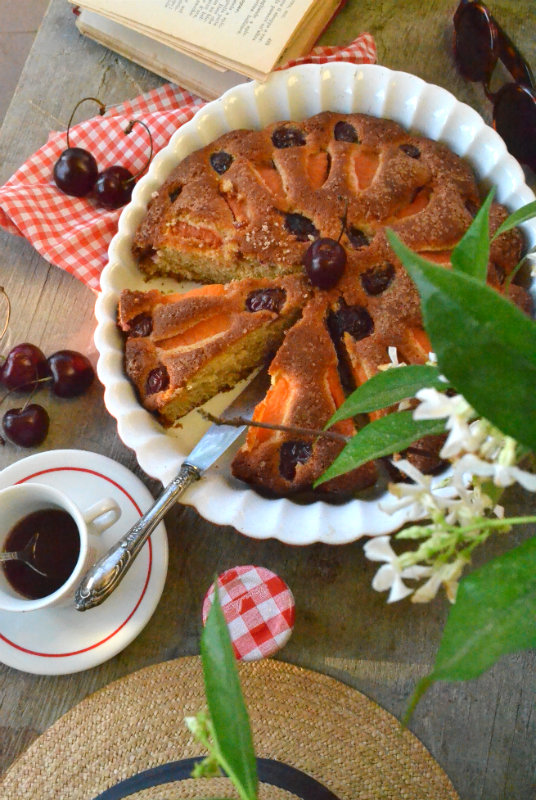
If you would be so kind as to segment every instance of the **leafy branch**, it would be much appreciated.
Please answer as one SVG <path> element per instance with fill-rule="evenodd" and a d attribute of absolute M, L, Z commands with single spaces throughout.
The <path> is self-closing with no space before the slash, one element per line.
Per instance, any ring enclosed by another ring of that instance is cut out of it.
<path fill-rule="evenodd" d="M 503 655 L 536 646 L 536 626 L 526 622 L 536 617 L 536 537 L 532 537 L 522 545 L 489 562 L 461 581 L 456 602 L 450 611 L 432 672 L 420 681 L 415 691 L 405 716 L 406 723 L 420 699 L 429 687 L 437 680 L 456 681 L 475 678 L 489 668 Z"/>
<path fill-rule="evenodd" d="M 405 449 L 416 440 L 425 436 L 444 432 L 444 423 L 437 420 L 425 423 L 414 420 L 410 412 L 402 411 L 382 417 L 368 424 L 352 437 L 331 465 L 315 483 L 315 487 L 335 477 L 351 470 L 371 460 L 377 459 Z M 441 389 L 447 389 L 448 385 L 441 376 L 437 367 L 430 365 L 410 365 L 403 368 L 390 369 L 372 376 L 349 396 L 326 424 L 327 429 L 338 421 L 361 414 L 385 408 L 415 395 L 418 390 L 424 387 L 431 386 Z"/>
<path fill-rule="evenodd" d="M 463 505 L 461 474 L 464 464 L 481 466 L 480 476 L 502 471 L 500 482 L 473 476 L 473 490 L 477 499 L 472 516 L 449 522 L 449 506 L 433 495 L 428 484 L 413 487 L 414 496 L 428 496 L 429 523 L 401 531 L 400 538 L 423 540 L 416 553 L 396 557 L 385 537 L 369 540 L 364 549 L 370 559 L 387 562 L 383 568 L 396 578 L 397 599 L 412 593 L 401 580 L 427 576 L 430 587 L 427 597 L 440 580 L 457 587 L 459 574 L 468 562 L 472 550 L 494 530 L 505 532 L 513 525 L 536 522 L 536 515 L 524 515 L 507 519 L 489 515 L 497 499 L 497 488 L 515 480 L 536 492 L 535 477 L 515 466 L 521 454 L 536 452 L 536 323 L 486 282 L 491 241 L 536 215 L 536 201 L 511 214 L 490 238 L 489 214 L 494 192 L 490 193 L 451 257 L 452 270 L 429 262 L 407 248 L 391 230 L 387 232 L 389 243 L 415 283 L 421 299 L 423 321 L 439 366 L 404 366 L 373 376 L 350 396 L 327 425 L 339 419 L 384 408 L 424 392 L 454 389 L 480 427 L 481 442 L 492 441 L 497 461 L 478 462 L 474 447 L 466 458 L 453 459 L 459 501 Z M 477 677 L 502 655 L 536 645 L 536 538 L 531 539 L 462 579 L 446 625 L 433 670 L 418 685 L 406 715 L 406 721 L 424 693 L 435 680 L 457 681 Z M 365 461 L 402 450 L 444 420 L 423 417 L 411 420 L 412 412 L 395 412 L 368 424 L 348 444 L 318 483 L 354 468 Z"/>
<path fill-rule="evenodd" d="M 201 655 L 208 713 L 201 712 L 194 717 L 186 717 L 186 723 L 193 734 L 209 750 L 209 756 L 194 768 L 193 777 L 213 777 L 221 768 L 233 783 L 241 800 L 258 800 L 258 781 L 256 761 L 248 713 L 243 697 L 234 653 L 227 626 L 220 603 L 217 582 L 215 580 L 213 600 L 201 638 Z"/>
<path fill-rule="evenodd" d="M 536 383 L 536 324 L 509 300 L 471 275 L 431 264 L 409 250 L 392 232 L 388 232 L 389 242 L 414 281 L 420 294 L 424 324 L 431 341 L 441 371 L 477 412 L 498 427 L 504 434 L 509 435 L 532 450 L 536 450 L 536 416 L 533 411 Z"/>

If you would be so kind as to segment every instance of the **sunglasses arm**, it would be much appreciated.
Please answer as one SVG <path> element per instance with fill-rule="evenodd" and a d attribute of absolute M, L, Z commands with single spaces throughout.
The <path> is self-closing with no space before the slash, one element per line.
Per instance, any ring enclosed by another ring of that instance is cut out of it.
<path fill-rule="evenodd" d="M 496 28 L 499 57 L 504 65 L 517 82 L 532 89 L 536 89 L 536 83 L 530 67 L 518 49 L 502 28 L 493 20 Z"/>

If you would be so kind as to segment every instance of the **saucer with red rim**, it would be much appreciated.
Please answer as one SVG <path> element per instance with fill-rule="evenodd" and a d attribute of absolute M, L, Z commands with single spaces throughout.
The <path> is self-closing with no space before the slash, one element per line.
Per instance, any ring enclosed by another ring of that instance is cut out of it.
<path fill-rule="evenodd" d="M 25 672 L 43 675 L 67 674 L 91 668 L 113 657 L 131 643 L 149 621 L 161 597 L 167 572 L 168 548 L 164 524 L 160 523 L 113 594 L 98 607 L 83 612 L 67 607 L 20 613 L 0 611 L 0 662 Z M 143 482 L 123 465 L 107 457 L 90 451 L 65 449 L 41 452 L 22 459 L 0 472 L 0 489 L 29 481 L 46 484 L 61 489 L 79 506 L 85 507 L 104 497 L 113 497 L 121 508 L 121 518 L 102 534 L 106 549 L 125 533 L 155 501 Z"/>

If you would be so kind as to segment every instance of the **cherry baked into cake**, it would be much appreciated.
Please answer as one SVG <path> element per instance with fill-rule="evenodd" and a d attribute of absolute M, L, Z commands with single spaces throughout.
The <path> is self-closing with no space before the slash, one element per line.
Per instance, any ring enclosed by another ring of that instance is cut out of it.
<path fill-rule="evenodd" d="M 407 133 L 399 124 L 365 115 L 324 112 L 301 122 L 278 122 L 258 131 L 241 130 L 228 133 L 182 160 L 155 195 L 134 238 L 133 251 L 141 270 L 148 278 L 159 275 L 196 281 L 202 286 L 183 293 L 123 291 L 119 307 L 119 325 L 126 334 L 125 367 L 143 405 L 168 426 L 176 424 L 187 412 L 236 383 L 269 357 L 271 386 L 253 414 L 254 421 L 296 429 L 322 429 L 347 395 L 389 362 L 388 349 L 396 346 L 400 362 L 426 363 L 431 348 L 422 324 L 418 291 L 387 242 L 386 228 L 392 229 L 409 248 L 449 269 L 451 251 L 466 231 L 481 203 L 475 177 L 469 165 L 441 143 Z M 341 440 L 250 426 L 246 440 L 232 462 L 233 475 L 255 486 L 282 496 L 310 488 L 343 448 Z M 519 260 L 523 244 L 520 232 L 514 229 L 498 237 L 491 246 L 487 280 L 499 293 Z M 372 462 L 321 486 L 324 492 L 349 494 L 374 484 L 378 475 Z M 420 466 L 438 466 L 436 440 L 413 449 Z M 513 283 L 508 290 L 512 300 L 527 309 L 530 296 Z M 490 230 L 495 231 L 508 213 L 496 203 L 490 213 Z M 335 430 L 351 437 L 362 422 L 348 420 L 335 424 Z M 328 250 L 311 266 L 311 247 Z"/>

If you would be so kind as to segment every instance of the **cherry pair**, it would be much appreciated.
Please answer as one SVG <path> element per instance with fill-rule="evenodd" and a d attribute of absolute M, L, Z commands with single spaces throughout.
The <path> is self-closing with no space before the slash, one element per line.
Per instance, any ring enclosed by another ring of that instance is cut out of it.
<path fill-rule="evenodd" d="M 73 117 L 79 105 L 87 100 L 95 101 L 99 106 L 99 115 L 105 114 L 105 107 L 98 98 L 88 97 L 79 101 L 73 110 L 69 121 L 66 135 L 67 146 L 54 165 L 53 174 L 54 180 L 59 189 L 69 196 L 84 197 L 92 192 L 98 204 L 109 209 L 119 208 L 129 202 L 136 179 L 147 167 L 151 160 L 153 147 L 151 134 L 146 124 L 140 120 L 131 120 L 123 132 L 128 135 L 136 124 L 142 125 L 148 133 L 150 141 L 150 153 L 147 163 L 135 176 L 126 168 L 120 165 L 114 165 L 99 172 L 96 160 L 90 152 L 82 148 L 70 146 L 69 133 Z"/>

